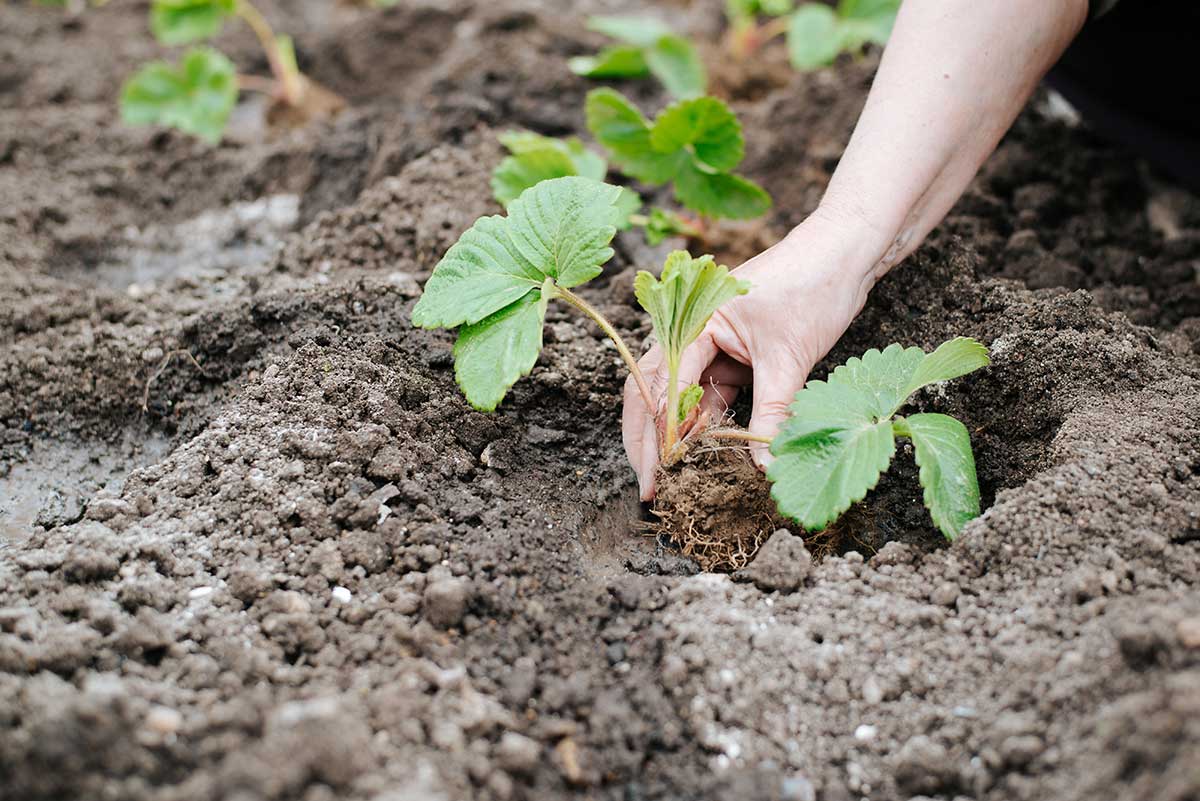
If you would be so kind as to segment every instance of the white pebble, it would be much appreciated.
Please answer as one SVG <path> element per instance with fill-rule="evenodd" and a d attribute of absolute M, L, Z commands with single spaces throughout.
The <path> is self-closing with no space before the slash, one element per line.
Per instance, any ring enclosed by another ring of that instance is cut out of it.
<path fill-rule="evenodd" d="M 214 591 L 214 587 L 199 587 L 192 589 L 189 593 L 189 598 L 193 600 L 203 598 L 209 595 Z"/>
<path fill-rule="evenodd" d="M 351 599 L 352 595 L 349 589 L 341 586 L 336 586 L 332 591 L 332 595 L 335 600 L 341 603 L 348 603 Z"/>
<path fill-rule="evenodd" d="M 854 730 L 854 738 L 859 741 L 866 742 L 873 740 L 877 734 L 877 727 L 867 724 L 861 724 Z"/>

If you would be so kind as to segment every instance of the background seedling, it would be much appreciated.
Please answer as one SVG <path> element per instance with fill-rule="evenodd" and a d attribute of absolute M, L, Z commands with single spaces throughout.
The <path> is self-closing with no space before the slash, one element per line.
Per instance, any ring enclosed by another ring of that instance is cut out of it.
<path fill-rule="evenodd" d="M 939 346 L 933 353 L 894 344 L 881 351 L 873 349 L 835 369 L 825 381 L 810 381 L 796 396 L 790 408 L 792 415 L 771 443 L 772 462 L 767 474 L 780 512 L 815 531 L 835 520 L 874 487 L 894 456 L 896 436 L 909 437 L 913 444 L 926 506 L 935 524 L 948 539 L 953 539 L 967 522 L 980 514 L 979 490 L 969 434 L 961 422 L 944 414 L 915 414 L 904 418 L 895 415 L 913 392 L 929 384 L 959 377 L 989 364 L 987 348 L 970 338 L 957 338 Z"/>
<path fill-rule="evenodd" d="M 679 101 L 665 108 L 651 124 L 621 93 L 604 88 L 590 91 L 586 103 L 587 126 L 598 141 L 608 149 L 614 162 L 622 172 L 650 186 L 671 183 L 679 203 L 703 217 L 742 219 L 757 217 L 766 212 L 772 203 L 769 196 L 759 185 L 731 173 L 743 160 L 744 143 L 740 124 L 731 110 L 720 100 L 710 97 Z"/>
<path fill-rule="evenodd" d="M 588 149 L 576 138 L 558 139 L 527 132 L 507 132 L 499 136 L 501 142 L 510 152 L 493 171 L 491 183 L 495 199 L 506 207 L 524 191 L 542 181 L 565 176 L 577 175 L 603 182 L 608 170 L 607 160 Z M 662 209 L 652 209 L 648 215 L 638 214 L 643 202 L 636 192 L 624 187 L 616 205 L 621 213 L 616 226 L 622 230 L 632 225 L 642 227 L 648 242 L 655 246 L 668 237 L 677 235 L 696 236 L 700 233 L 678 215 Z"/>
<path fill-rule="evenodd" d="M 730 32 L 730 47 L 736 56 L 744 58 L 775 36 L 786 34 L 789 55 L 792 65 L 800 70 L 808 70 L 831 64 L 841 52 L 860 53 L 866 44 L 884 45 L 890 35 L 901 0 L 840 0 L 835 7 L 810 1 L 794 8 L 793 0 L 728 0 L 726 11 Z M 775 17 L 761 26 L 756 22 L 759 15 Z"/>
<path fill-rule="evenodd" d="M 187 52 L 177 66 L 162 62 L 149 63 L 128 80 L 122 89 L 120 107 L 122 119 L 130 125 L 159 124 L 175 127 L 211 142 L 219 142 L 236 100 L 238 88 L 266 92 L 301 120 L 330 114 L 344 106 L 342 99 L 306 78 L 298 68 L 293 43 L 289 36 L 275 34 L 266 19 L 248 0 L 152 0 L 149 25 L 156 38 L 164 45 L 192 44 L 213 37 L 221 31 L 227 18 L 238 17 L 252 29 L 265 52 L 273 77 L 237 76 L 231 62 L 217 51 L 203 46 Z"/>
<path fill-rule="evenodd" d="M 597 55 L 572 58 L 567 64 L 576 74 L 595 79 L 624 79 L 654 76 L 661 82 L 669 94 L 680 99 L 696 97 L 704 94 L 707 83 L 706 71 L 696 49 L 690 41 L 678 35 L 662 22 L 651 17 L 615 16 L 595 16 L 588 19 L 588 28 L 617 40 L 620 44 L 605 48 Z"/>

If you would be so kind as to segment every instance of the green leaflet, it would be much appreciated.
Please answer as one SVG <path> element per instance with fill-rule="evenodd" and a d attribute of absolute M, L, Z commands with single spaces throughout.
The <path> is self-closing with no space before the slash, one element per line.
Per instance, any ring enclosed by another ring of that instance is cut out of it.
<path fill-rule="evenodd" d="M 711 254 L 693 258 L 685 251 L 675 251 L 668 255 L 660 278 L 641 270 L 635 278 L 635 292 L 638 302 L 651 318 L 656 337 L 669 365 L 677 368 L 682 351 L 698 337 L 715 311 L 726 302 L 749 291 L 750 283 L 736 279 L 725 266 L 716 264 Z"/>
<path fill-rule="evenodd" d="M 693 409 L 697 407 L 703 396 L 704 389 L 699 384 L 691 384 L 680 394 L 679 401 L 679 407 L 677 415 L 677 423 L 682 424 Z"/>
<path fill-rule="evenodd" d="M 742 219 L 759 216 L 770 207 L 770 197 L 760 187 L 745 179 L 729 174 L 743 159 L 744 145 L 740 126 L 733 114 L 722 101 L 709 97 L 679 101 L 664 109 L 652 124 L 625 98 L 613 90 L 605 88 L 590 91 L 586 104 L 587 125 L 595 137 L 609 150 L 615 163 L 629 176 L 649 184 L 661 184 L 673 180 L 676 196 L 683 206 L 706 216 Z"/>
<path fill-rule="evenodd" d="M 577 74 L 592 78 L 633 78 L 653 74 L 672 96 L 679 98 L 696 97 L 704 93 L 707 82 L 704 66 L 694 46 L 685 38 L 677 35 L 667 26 L 656 18 L 631 16 L 598 16 L 588 19 L 588 28 L 618 40 L 622 45 L 606 48 L 596 55 L 572 58 L 568 63 L 570 69 Z"/>
<path fill-rule="evenodd" d="M 915 390 L 930 383 L 961 376 L 988 363 L 986 347 L 965 337 L 946 342 L 931 354 L 894 344 L 881 351 L 872 349 L 836 368 L 826 381 L 811 381 L 799 392 L 790 408 L 792 414 L 770 446 L 776 459 L 767 470 L 779 511 L 812 530 L 826 526 L 873 488 L 895 454 L 894 435 L 912 436 L 927 502 L 936 525 L 951 539 L 965 522 L 978 514 L 979 496 L 969 438 L 961 424 L 945 415 L 918 415 L 892 422 L 892 417 Z"/>
<path fill-rule="evenodd" d="M 669 237 L 678 235 L 691 236 L 697 233 L 693 227 L 675 213 L 658 208 L 653 208 L 650 212 L 644 229 L 647 242 L 652 246 L 656 246 Z"/>
<path fill-rule="evenodd" d="M 794 5 L 794 0 L 727 0 L 726 7 L 726 16 L 732 19 L 743 18 L 751 18 L 760 14 L 768 16 L 781 16 L 791 12 Z"/>
<path fill-rule="evenodd" d="M 858 52 L 868 43 L 884 45 L 889 37 L 901 0 L 840 0 L 836 10 L 822 4 L 808 3 L 800 7 L 788 20 L 787 39 L 790 58 L 796 69 L 806 70 L 830 64 L 840 52 Z"/>
<path fill-rule="evenodd" d="M 924 503 L 929 510 L 934 523 L 949 541 L 958 535 L 965 524 L 980 515 L 980 494 L 969 434 L 965 426 L 955 418 L 941 414 L 917 414 L 907 417 L 897 428 L 896 434 L 906 434 L 911 437 L 919 470 L 919 479 L 924 491 Z"/>
<path fill-rule="evenodd" d="M 483 217 L 467 230 L 438 263 L 411 315 L 413 324 L 425 328 L 461 328 L 455 348 L 456 378 L 472 406 L 491 412 L 514 382 L 531 369 L 541 345 L 541 326 L 545 305 L 557 285 L 568 289 L 594 278 L 614 252 L 609 246 L 618 220 L 621 189 L 579 175 L 545 180 L 528 189 L 508 206 L 508 216 Z"/>
<path fill-rule="evenodd" d="M 236 100 L 238 91 L 235 67 L 223 54 L 208 48 L 196 48 L 186 52 L 178 67 L 161 61 L 144 66 L 123 85 L 120 101 L 120 112 L 123 122 L 130 125 L 160 124 L 177 128 L 214 144 L 219 141 Z"/>
<path fill-rule="evenodd" d="M 153 33 L 160 43 L 167 45 L 186 44 L 209 38 L 220 32 L 226 17 L 233 15 L 236 11 L 236 0 L 153 0 L 151 9 L 150 24 Z"/>

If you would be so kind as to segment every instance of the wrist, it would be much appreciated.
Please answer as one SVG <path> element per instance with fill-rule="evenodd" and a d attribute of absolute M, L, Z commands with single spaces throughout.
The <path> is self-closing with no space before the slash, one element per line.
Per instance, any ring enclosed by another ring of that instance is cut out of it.
<path fill-rule="evenodd" d="M 824 202 L 787 235 L 782 244 L 791 249 L 796 249 L 801 262 L 822 273 L 831 281 L 851 290 L 860 309 L 869 292 L 891 265 L 886 258 L 896 239 L 894 232 L 870 221 L 866 216 L 839 205 Z"/>

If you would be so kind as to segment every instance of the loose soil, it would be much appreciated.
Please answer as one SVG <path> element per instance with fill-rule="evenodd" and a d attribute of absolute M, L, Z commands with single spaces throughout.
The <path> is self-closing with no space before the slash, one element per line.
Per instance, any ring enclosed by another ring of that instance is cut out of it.
<path fill-rule="evenodd" d="M 470 411 L 453 384 L 449 334 L 412 329 L 410 307 L 438 257 L 477 216 L 497 211 L 487 188 L 499 131 L 522 125 L 548 134 L 583 133 L 581 101 L 589 86 L 562 65 L 600 42 L 581 25 L 586 13 L 627 9 L 621 2 L 411 2 L 386 9 L 300 0 L 263 9 L 295 36 L 302 68 L 353 104 L 338 118 L 272 137 L 246 107 L 233 140 L 213 149 L 172 132 L 120 127 L 112 101 L 120 80 L 159 51 L 146 32 L 144 4 L 113 3 L 75 15 L 18 2 L 0 6 L 0 557 L 0 799 L 813 799 L 1193 799 L 1200 791 L 1200 377 L 1200 204 L 1037 98 L 943 226 L 875 291 L 864 313 L 818 371 L 892 340 L 928 347 L 961 333 L 991 345 L 993 367 L 917 396 L 918 408 L 958 415 L 973 433 L 986 512 L 949 546 L 930 528 L 908 452 L 861 505 L 863 546 L 835 549 L 810 567 L 797 547 L 769 548 L 740 575 L 713 574 L 646 533 L 619 437 L 620 359 L 569 309 L 551 307 L 543 357 L 495 415 Z M 813 208 L 852 128 L 877 61 L 871 56 L 810 74 L 734 72 L 721 83 L 748 128 L 746 172 L 774 193 L 776 209 L 764 223 L 731 230 L 722 257 L 730 262 L 779 236 Z M 622 233 L 615 258 L 588 294 L 635 344 L 649 332 L 632 299 L 631 274 L 663 254 Z M 682 28 L 717 42 L 721 1 L 662 6 Z M 251 36 L 232 25 L 219 42 L 245 72 L 266 72 Z M 651 83 L 627 87 L 648 110 L 665 101 Z M 790 573 L 795 592 L 765 590 L 761 575 Z"/>

